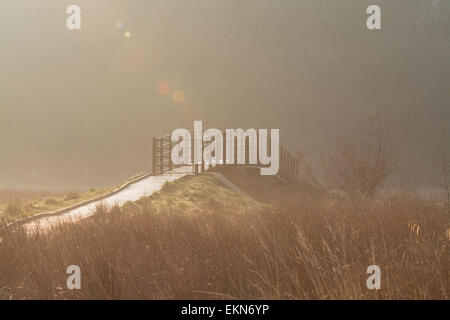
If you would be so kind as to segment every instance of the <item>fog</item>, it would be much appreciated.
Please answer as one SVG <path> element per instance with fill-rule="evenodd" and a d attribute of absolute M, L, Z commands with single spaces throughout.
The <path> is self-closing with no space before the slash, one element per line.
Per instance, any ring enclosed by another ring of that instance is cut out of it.
<path fill-rule="evenodd" d="M 337 137 L 359 126 L 362 119 L 375 110 L 387 110 L 391 113 L 397 138 L 401 142 L 400 155 L 402 174 L 415 175 L 424 180 L 434 178 L 436 163 L 435 144 L 441 133 L 448 129 L 450 122 L 450 2 L 446 0 L 351 1 L 323 0 L 128 0 L 87 0 L 67 1 L 45 0 L 2 0 L 0 7 L 0 187 L 21 188 L 78 188 L 116 184 L 134 174 L 151 169 L 152 136 L 167 134 L 177 128 L 192 128 L 193 120 L 202 120 L 208 127 L 231 128 L 280 128 L 280 140 L 291 150 L 302 150 L 316 160 L 331 150 Z M 382 30 L 371 31 L 366 28 L 366 9 L 369 4 L 378 4 L 382 11 Z M 82 29 L 70 31 L 66 27 L 66 8 L 71 4 L 80 5 L 82 12 Z M 178 96 L 164 95 L 162 83 L 170 84 L 170 91 L 179 90 Z"/>

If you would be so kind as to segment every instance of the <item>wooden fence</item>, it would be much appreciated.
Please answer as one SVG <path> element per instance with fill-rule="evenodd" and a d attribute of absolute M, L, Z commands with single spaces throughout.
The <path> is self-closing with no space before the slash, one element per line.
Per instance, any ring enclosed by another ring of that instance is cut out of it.
<path fill-rule="evenodd" d="M 153 140 L 153 161 L 152 174 L 159 175 L 178 167 L 182 166 L 173 164 L 171 157 L 172 149 L 178 142 L 171 141 L 171 135 L 164 135 L 166 136 L 154 137 Z M 288 181 L 297 179 L 299 174 L 299 160 L 292 155 L 285 147 L 280 144 L 279 147 L 279 168 L 278 175 Z M 245 150 L 238 150 L 238 144 L 237 137 L 234 137 L 234 165 L 238 166 L 243 164 L 237 164 L 238 152 L 245 152 L 245 161 L 244 165 L 249 165 L 259 167 L 267 167 L 267 165 L 263 165 L 258 162 L 257 164 L 250 164 L 249 147 L 249 142 L 250 138 L 246 135 L 245 142 Z M 190 131 L 191 139 L 190 143 L 191 147 L 191 155 L 192 171 L 196 173 L 206 171 L 210 168 L 203 162 L 203 151 L 201 164 L 194 164 L 194 134 L 192 130 Z M 227 140 L 227 136 L 224 131 L 222 131 L 223 141 L 222 145 L 223 147 L 223 161 L 215 165 L 225 165 L 226 161 L 227 151 L 226 153 Z M 267 139 L 268 146 L 267 144 L 268 153 L 271 154 L 271 145 L 270 136 Z M 202 151 L 210 142 L 203 141 L 203 133 L 201 142 L 202 146 Z M 257 154 L 259 154 L 259 134 L 257 130 Z M 231 164 L 226 164 L 228 166 Z"/>

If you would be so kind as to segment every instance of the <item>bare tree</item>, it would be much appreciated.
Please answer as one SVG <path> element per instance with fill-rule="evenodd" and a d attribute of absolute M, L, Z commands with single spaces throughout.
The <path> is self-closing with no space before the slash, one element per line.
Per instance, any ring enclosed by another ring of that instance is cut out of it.
<path fill-rule="evenodd" d="M 440 160 L 440 177 L 439 186 L 443 189 L 446 200 L 446 209 L 450 216 L 450 158 L 449 143 L 448 139 L 446 139 L 443 133 L 438 144 L 438 148 Z"/>
<path fill-rule="evenodd" d="M 361 195 L 373 197 L 378 190 L 397 169 L 396 144 L 393 138 L 390 117 L 386 112 L 377 112 L 369 117 L 358 132 L 338 140 L 336 146 L 336 152 L 328 157 L 324 162 L 325 176 L 326 181 L 330 188 L 342 191 L 350 195 Z"/>

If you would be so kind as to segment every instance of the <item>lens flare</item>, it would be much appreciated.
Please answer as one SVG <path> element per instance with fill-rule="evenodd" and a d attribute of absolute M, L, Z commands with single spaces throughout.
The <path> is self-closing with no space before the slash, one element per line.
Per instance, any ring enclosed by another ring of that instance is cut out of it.
<path fill-rule="evenodd" d="M 180 90 L 177 90 L 173 92 L 172 96 L 172 100 L 176 103 L 180 104 L 185 102 L 185 95 L 184 91 Z"/>
<path fill-rule="evenodd" d="M 158 83 L 157 88 L 158 93 L 161 95 L 169 95 L 171 92 L 171 87 L 169 83 L 164 81 Z"/>
<path fill-rule="evenodd" d="M 130 38 L 131 37 L 131 33 L 127 31 L 127 32 L 124 33 L 124 35 L 126 38 Z"/>

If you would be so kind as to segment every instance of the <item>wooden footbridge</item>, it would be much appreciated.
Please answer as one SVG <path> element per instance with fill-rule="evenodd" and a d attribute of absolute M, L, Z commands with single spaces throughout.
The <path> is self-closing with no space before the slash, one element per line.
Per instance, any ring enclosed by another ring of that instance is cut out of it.
<path fill-rule="evenodd" d="M 242 165 L 260 167 L 268 167 L 259 162 L 257 163 L 250 163 L 250 148 L 251 138 L 248 134 L 240 142 L 238 137 L 234 135 L 231 141 L 227 141 L 230 139 L 225 130 L 221 130 L 223 139 L 222 143 L 218 144 L 224 159 L 218 159 L 212 166 L 203 160 L 204 155 L 201 151 L 201 162 L 196 164 L 194 161 L 194 130 L 189 131 L 190 137 L 189 145 L 192 147 L 191 156 L 191 170 L 195 173 L 204 172 L 216 166 L 237 166 Z M 186 164 L 180 165 L 175 165 L 172 160 L 171 154 L 174 147 L 178 142 L 174 142 L 171 135 L 166 135 L 153 138 L 152 167 L 152 171 L 154 175 L 158 175 L 169 172 L 175 168 L 183 166 L 187 169 Z M 294 156 L 281 144 L 277 144 L 279 151 L 279 169 L 277 175 L 287 181 L 297 180 L 299 173 L 299 160 Z M 260 143 L 260 132 L 256 131 L 253 137 L 255 141 L 252 142 L 256 144 L 256 154 L 259 155 Z M 200 136 L 201 141 L 197 142 L 201 144 L 201 150 L 204 150 L 213 141 L 204 139 L 203 135 Z M 267 137 L 267 146 L 268 154 L 272 154 L 272 145 L 270 137 Z M 243 153 L 245 158 L 244 163 L 237 164 L 239 153 Z M 227 145 L 233 148 L 231 159 L 232 164 L 228 164 L 230 161 L 230 157 L 227 153 Z"/>
<path fill-rule="evenodd" d="M 193 151 L 192 154 L 192 165 L 176 165 L 172 162 L 171 154 L 175 144 L 172 140 L 170 135 L 166 135 L 153 138 L 153 164 L 152 173 L 148 173 L 126 183 L 116 190 L 109 194 L 77 204 L 77 205 L 54 212 L 42 213 L 10 223 L 6 228 L 22 226 L 31 233 L 41 230 L 45 231 L 61 223 L 74 222 L 80 221 L 95 214 L 97 206 L 102 206 L 108 208 L 118 205 L 120 206 L 129 201 L 135 201 L 144 196 L 149 196 L 154 192 L 160 190 L 163 185 L 168 181 L 174 181 L 188 174 L 194 174 L 210 170 L 213 166 L 217 165 L 222 166 L 231 164 L 226 164 L 231 159 L 225 159 L 227 142 L 230 142 L 226 135 L 224 135 L 223 152 L 224 157 L 223 161 L 219 160 L 217 164 L 207 164 L 203 161 L 199 164 L 194 164 Z M 286 181 L 296 180 L 298 176 L 299 165 L 299 161 L 281 145 L 279 145 L 279 167 L 278 176 Z M 233 163 L 237 163 L 238 153 L 245 154 L 245 162 L 238 165 L 250 165 L 258 167 L 264 167 L 265 165 L 258 163 L 254 164 L 250 164 L 249 137 L 245 137 L 245 143 L 238 143 L 236 136 L 232 144 L 234 151 L 232 154 L 234 155 Z M 210 142 L 206 141 L 201 138 L 202 150 L 207 147 Z M 267 139 L 267 147 L 268 153 L 272 153 L 271 146 L 271 140 Z M 256 140 L 259 141 L 259 137 L 257 133 Z M 258 151 L 260 146 L 255 149 Z"/>

